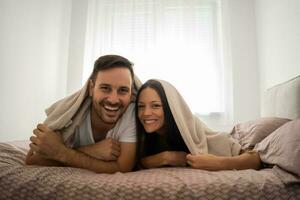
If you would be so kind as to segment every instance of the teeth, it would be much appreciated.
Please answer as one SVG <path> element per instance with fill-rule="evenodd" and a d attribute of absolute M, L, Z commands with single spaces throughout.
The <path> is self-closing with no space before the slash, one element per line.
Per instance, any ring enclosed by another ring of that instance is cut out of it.
<path fill-rule="evenodd" d="M 111 111 L 116 111 L 120 108 L 118 107 L 113 107 L 106 105 L 104 105 L 104 108 Z"/>
<path fill-rule="evenodd" d="M 146 124 L 150 124 L 156 122 L 156 120 L 152 119 L 148 119 L 150 120 L 144 120 L 145 125 Z"/>

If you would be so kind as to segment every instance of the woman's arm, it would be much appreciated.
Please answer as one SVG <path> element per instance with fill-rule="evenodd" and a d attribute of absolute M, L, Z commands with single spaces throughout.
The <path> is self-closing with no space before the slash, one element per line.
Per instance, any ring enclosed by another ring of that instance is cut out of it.
<path fill-rule="evenodd" d="M 210 154 L 191 155 L 191 154 L 187 155 L 187 163 L 193 168 L 194 168 L 213 171 L 224 170 L 231 170 L 235 169 L 238 170 L 249 169 L 253 169 L 257 170 L 261 168 L 261 161 L 259 155 L 256 151 L 249 151 L 237 156 L 231 157 L 227 157 L 217 156 Z"/>
<path fill-rule="evenodd" d="M 144 168 L 155 168 L 169 165 L 170 166 L 186 166 L 186 157 L 187 153 L 186 152 L 176 151 L 165 151 L 151 156 L 149 156 L 142 158 L 141 162 Z"/>

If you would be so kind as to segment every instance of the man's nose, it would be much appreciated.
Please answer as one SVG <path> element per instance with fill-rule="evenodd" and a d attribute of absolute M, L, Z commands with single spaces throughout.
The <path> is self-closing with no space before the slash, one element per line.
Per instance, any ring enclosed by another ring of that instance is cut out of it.
<path fill-rule="evenodd" d="M 108 101 L 112 104 L 120 103 L 119 102 L 119 97 L 117 92 L 116 91 L 112 91 L 109 95 L 108 97 Z"/>

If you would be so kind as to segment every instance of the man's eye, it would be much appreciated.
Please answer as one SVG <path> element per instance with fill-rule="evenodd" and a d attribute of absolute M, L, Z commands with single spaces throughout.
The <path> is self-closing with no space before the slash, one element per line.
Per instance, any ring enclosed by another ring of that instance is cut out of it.
<path fill-rule="evenodd" d="M 101 89 L 99 90 L 106 92 L 107 92 L 111 89 L 108 87 L 103 86 L 99 88 Z"/>
<path fill-rule="evenodd" d="M 125 88 L 122 88 L 118 91 L 122 94 L 126 94 L 129 93 L 129 89 Z"/>

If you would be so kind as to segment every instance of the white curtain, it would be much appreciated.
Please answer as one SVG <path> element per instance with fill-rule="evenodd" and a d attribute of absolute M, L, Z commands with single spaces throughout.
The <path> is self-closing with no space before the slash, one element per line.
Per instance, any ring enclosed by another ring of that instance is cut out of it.
<path fill-rule="evenodd" d="M 225 69 L 222 61 L 221 22 L 219 1 L 215 0 L 89 0 L 86 44 L 85 65 L 83 79 L 85 81 L 92 70 L 94 60 L 101 55 L 110 54 L 118 54 L 126 57 L 134 63 L 134 70 L 141 80 L 145 81 L 151 78 L 158 78 L 166 80 L 172 83 L 178 89 L 185 99 L 194 113 L 203 116 L 215 116 L 224 118 L 228 118 L 229 114 L 228 93 L 228 85 L 225 80 L 227 79 Z"/>

